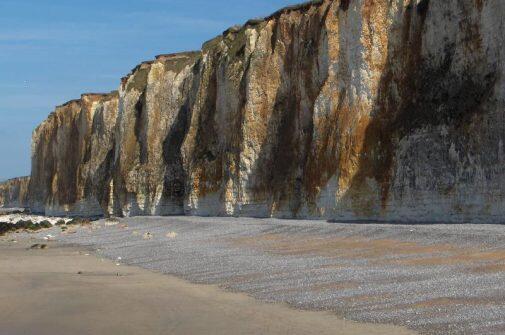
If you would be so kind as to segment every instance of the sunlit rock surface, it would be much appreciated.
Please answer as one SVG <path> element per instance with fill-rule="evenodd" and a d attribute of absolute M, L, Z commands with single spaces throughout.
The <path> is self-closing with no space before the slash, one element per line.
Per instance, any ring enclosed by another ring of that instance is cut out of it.
<path fill-rule="evenodd" d="M 315 1 L 281 10 L 268 17 L 230 28 L 195 52 L 158 56 L 154 61 L 144 62 L 123 78 L 117 94 L 84 96 L 59 107 L 34 133 L 32 176 L 30 195 L 32 210 L 52 215 L 167 215 L 174 214 L 223 215 L 350 220 L 502 222 L 505 214 L 504 126 L 505 84 L 505 3 L 500 0 L 379 0 Z"/>
<path fill-rule="evenodd" d="M 28 189 L 30 178 L 28 177 L 21 177 L 8 180 L 0 183 L 0 207 L 11 208 L 23 208 L 28 207 Z"/>
<path fill-rule="evenodd" d="M 54 216 L 66 214 L 71 215 L 98 216 L 104 214 L 104 210 L 108 208 L 111 195 L 110 187 L 114 153 L 114 132 L 118 108 L 118 98 L 117 91 L 109 94 L 83 94 L 79 100 L 73 100 L 57 108 L 33 133 L 32 148 L 32 178 L 30 184 L 30 207 L 33 212 Z"/>

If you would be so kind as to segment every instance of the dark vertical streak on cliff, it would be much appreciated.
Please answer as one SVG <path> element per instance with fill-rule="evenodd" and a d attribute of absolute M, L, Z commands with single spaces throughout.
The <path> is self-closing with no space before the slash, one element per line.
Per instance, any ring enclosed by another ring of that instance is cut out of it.
<path fill-rule="evenodd" d="M 63 157 L 58 161 L 66 166 L 59 166 L 58 168 L 57 189 L 56 198 L 59 204 L 72 204 L 76 202 L 77 194 L 77 177 L 78 165 L 80 161 L 79 152 L 80 143 L 79 140 L 79 128 L 77 127 L 76 120 L 68 120 L 67 123 L 70 122 L 70 128 L 68 129 L 68 133 L 62 134 L 63 140 L 67 142 L 65 144 L 65 149 L 63 152 Z M 63 133 L 67 131 L 67 129 L 62 129 Z"/>
<path fill-rule="evenodd" d="M 199 101 L 201 109 L 198 114 L 198 127 L 196 133 L 196 147 L 192 159 L 191 166 L 200 168 L 196 175 L 198 185 L 194 185 L 198 190 L 199 194 L 203 196 L 209 193 L 215 192 L 219 190 L 222 179 L 222 163 L 223 153 L 220 149 L 218 144 L 219 135 L 217 131 L 215 116 L 216 112 L 217 94 L 218 84 L 217 79 L 217 75 L 219 60 L 221 53 L 215 50 L 209 55 L 211 63 L 201 68 L 201 79 L 207 89 L 206 93 L 202 98 L 201 91 L 198 99 L 203 99 L 203 101 Z"/>
<path fill-rule="evenodd" d="M 310 15 L 302 16 L 297 23 L 291 22 L 289 18 L 279 17 L 274 28 L 276 32 L 276 40 L 281 42 L 285 49 L 283 62 L 284 66 L 283 71 L 287 79 L 283 80 L 277 91 L 271 119 L 267 128 L 270 135 L 272 145 L 263 147 L 254 170 L 258 177 L 251 187 L 257 198 L 269 201 L 272 210 L 286 210 L 296 217 L 305 202 L 305 195 L 308 183 L 306 170 L 309 163 L 313 128 L 313 111 L 315 102 L 326 78 L 319 78 L 320 72 L 318 60 L 321 51 L 319 48 L 322 28 L 329 12 L 329 3 L 322 11 L 317 7 L 310 8 Z M 309 101 L 308 105 L 302 104 L 302 101 Z"/>
<path fill-rule="evenodd" d="M 489 96 L 497 80 L 495 68 L 487 69 L 470 68 L 464 75 L 456 75 L 451 72 L 455 45 L 447 40 L 445 47 L 445 54 L 441 63 L 427 56 L 422 56 L 423 36 L 425 29 L 425 23 L 430 12 L 429 0 L 423 0 L 416 5 L 414 1 L 406 7 L 401 24 L 402 36 L 400 46 L 389 46 L 390 53 L 387 57 L 387 63 L 380 84 L 375 110 L 366 132 L 363 154 L 359 163 L 359 170 L 352 182 L 353 186 L 352 190 L 347 196 L 352 197 L 355 203 L 360 202 L 362 198 L 360 191 L 367 178 L 374 178 L 380 185 L 380 202 L 383 210 L 387 208 L 391 186 L 392 173 L 399 141 L 406 136 L 415 133 L 417 129 L 446 124 L 451 124 L 457 128 L 469 122 L 472 117 L 478 114 L 483 103 Z M 393 95 L 394 87 L 398 88 L 398 96 Z M 366 211 L 362 206 L 356 204 L 355 208 Z M 394 36 L 390 36 L 389 41 L 395 41 Z M 481 78 L 477 82 L 474 78 Z"/>
<path fill-rule="evenodd" d="M 181 147 L 187 133 L 189 124 L 189 120 L 191 116 L 191 111 L 188 102 L 186 102 L 179 111 L 177 117 L 168 134 L 163 144 L 163 157 L 167 168 L 165 174 L 163 193 L 163 198 L 176 203 L 182 207 L 184 198 L 186 192 L 186 184 L 187 176 L 183 166 L 183 161 L 181 151 Z"/>
<path fill-rule="evenodd" d="M 93 182 L 92 187 L 94 188 L 93 193 L 103 210 L 103 212 L 106 216 L 108 214 L 108 210 L 110 199 L 110 195 L 112 191 L 110 185 L 112 179 L 112 175 L 114 160 L 114 142 L 111 150 L 109 150 L 103 162 L 99 166 L 95 174 L 100 178 L 96 178 Z"/>
<path fill-rule="evenodd" d="M 143 164 L 147 163 L 148 159 L 147 140 L 147 129 L 148 125 L 147 114 L 145 111 L 145 98 L 146 94 L 145 89 L 140 96 L 135 106 L 135 125 L 134 130 L 135 136 L 139 145 L 139 155 L 140 163 Z"/>
<path fill-rule="evenodd" d="M 347 11 L 350 5 L 351 0 L 340 0 L 340 9 L 344 11 Z"/>
<path fill-rule="evenodd" d="M 190 92 L 198 91 L 200 64 L 199 60 L 193 67 L 191 80 L 186 80 L 182 88 L 185 101 L 178 112 L 176 118 L 169 131 L 163 143 L 163 157 L 166 167 L 163 186 L 163 191 L 162 198 L 169 201 L 170 203 L 180 207 L 181 212 L 183 212 L 184 199 L 187 193 L 186 188 L 188 187 L 187 183 L 188 177 L 184 165 L 181 149 L 187 134 L 192 116 L 192 111 L 191 107 L 193 102 Z"/>

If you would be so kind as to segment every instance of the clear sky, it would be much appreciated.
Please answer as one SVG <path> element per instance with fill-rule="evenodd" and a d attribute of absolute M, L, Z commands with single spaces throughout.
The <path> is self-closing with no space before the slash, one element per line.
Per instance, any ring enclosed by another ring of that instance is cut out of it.
<path fill-rule="evenodd" d="M 219 34 L 230 26 L 243 23 L 251 18 L 265 16 L 284 6 L 304 1 L 290 0 L 97 0 L 0 0 L 0 180 L 30 174 L 30 153 L 31 131 L 58 105 L 78 97 L 84 92 L 106 92 L 117 89 L 120 78 L 142 61 L 151 59 L 157 54 L 199 49 L 203 42 Z"/>

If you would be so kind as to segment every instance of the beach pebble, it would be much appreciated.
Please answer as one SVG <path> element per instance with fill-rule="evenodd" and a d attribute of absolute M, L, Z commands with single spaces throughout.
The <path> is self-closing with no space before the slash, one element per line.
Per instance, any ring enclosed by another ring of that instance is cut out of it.
<path fill-rule="evenodd" d="M 177 237 L 177 233 L 175 232 L 170 232 L 166 234 L 166 237 L 172 239 L 176 238 Z"/>
<path fill-rule="evenodd" d="M 34 244 L 29 248 L 32 249 L 46 249 L 47 247 L 47 245 L 45 244 L 40 244 L 36 243 L 38 244 Z"/>

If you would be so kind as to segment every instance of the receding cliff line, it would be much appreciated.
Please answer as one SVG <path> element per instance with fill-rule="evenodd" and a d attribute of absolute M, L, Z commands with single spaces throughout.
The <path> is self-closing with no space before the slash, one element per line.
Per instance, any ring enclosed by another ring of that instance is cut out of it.
<path fill-rule="evenodd" d="M 141 64 L 122 80 L 118 92 L 107 94 L 87 94 L 58 108 L 33 134 L 30 200 L 32 210 L 51 214 L 92 215 L 161 215 L 184 214 L 359 220 L 473 222 L 502 222 L 505 213 L 504 129 L 504 38 L 505 4 L 498 0 L 403 1 L 325 0 L 284 8 L 269 16 L 227 29 L 223 34 L 203 44 L 201 51 L 162 55 Z"/>
<path fill-rule="evenodd" d="M 28 189 L 29 185 L 30 177 L 22 177 L 10 179 L 0 183 L 0 207 L 13 208 L 24 208 L 28 207 Z"/>

